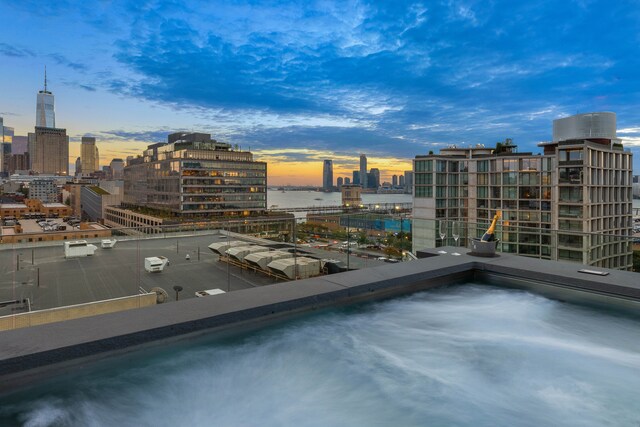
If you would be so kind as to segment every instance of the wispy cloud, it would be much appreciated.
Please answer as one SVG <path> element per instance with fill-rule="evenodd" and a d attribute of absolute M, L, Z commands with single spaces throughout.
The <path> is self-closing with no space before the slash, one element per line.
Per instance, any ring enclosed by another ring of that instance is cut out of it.
<path fill-rule="evenodd" d="M 7 44 L 8 43 L 0 43 L 0 55 L 19 58 L 22 57 L 31 57 L 35 56 L 34 52 L 29 49 Z"/>

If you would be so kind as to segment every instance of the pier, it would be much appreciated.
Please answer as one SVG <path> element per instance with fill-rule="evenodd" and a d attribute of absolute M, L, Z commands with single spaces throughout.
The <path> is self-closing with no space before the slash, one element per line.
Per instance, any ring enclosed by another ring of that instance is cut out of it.
<path fill-rule="evenodd" d="M 273 207 L 268 210 L 274 212 L 300 212 L 323 213 L 348 213 L 355 212 L 378 213 L 390 213 L 411 212 L 412 208 L 412 203 L 378 203 L 376 204 L 362 204 L 358 206 L 345 206 L 341 205 L 327 206 L 317 206 L 299 207 L 287 208 Z"/>

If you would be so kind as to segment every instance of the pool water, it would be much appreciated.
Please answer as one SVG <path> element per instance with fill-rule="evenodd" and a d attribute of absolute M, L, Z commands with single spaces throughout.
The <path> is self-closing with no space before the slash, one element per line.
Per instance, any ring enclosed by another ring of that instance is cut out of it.
<path fill-rule="evenodd" d="M 640 407 L 636 401 L 640 385 L 640 320 L 547 299 L 527 292 L 471 284 L 413 294 L 407 297 L 324 312 L 228 339 L 215 339 L 114 359 L 105 364 L 95 364 L 71 377 L 57 379 L 0 399 L 0 425 L 63 426 L 382 426 L 640 426 Z"/>

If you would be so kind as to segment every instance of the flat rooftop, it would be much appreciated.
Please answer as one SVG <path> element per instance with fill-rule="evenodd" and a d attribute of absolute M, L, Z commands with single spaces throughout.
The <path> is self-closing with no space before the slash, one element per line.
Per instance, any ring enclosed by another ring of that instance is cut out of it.
<path fill-rule="evenodd" d="M 172 287 L 179 284 L 184 289 L 179 296 L 180 300 L 195 297 L 195 291 L 217 288 L 233 291 L 274 284 L 278 281 L 272 277 L 217 261 L 219 257 L 208 248 L 209 244 L 228 240 L 225 235 L 217 233 L 197 236 L 166 238 L 150 238 L 139 240 L 119 240 L 113 249 L 100 249 L 101 239 L 85 239 L 99 247 L 94 256 L 65 259 L 63 241 L 55 242 L 53 246 L 13 249 L 8 245 L 0 248 L 0 301 L 30 298 L 32 310 L 37 310 L 84 303 L 139 294 L 139 286 L 147 290 L 158 286 L 167 291 L 172 302 L 176 298 Z M 303 256 L 305 252 L 317 258 L 329 258 L 345 261 L 347 254 L 315 248 L 298 246 L 299 255 Z M 171 263 L 161 273 L 148 273 L 144 268 L 144 257 L 165 256 Z M 385 265 L 384 261 L 360 258 L 350 255 L 350 268 L 361 268 Z M 283 247 L 294 248 L 292 245 L 270 242 L 272 248 Z M 254 240 L 233 236 L 230 240 L 244 240 L 249 244 L 255 244 Z M 9 307 L 0 308 L 0 315 L 12 314 Z"/>

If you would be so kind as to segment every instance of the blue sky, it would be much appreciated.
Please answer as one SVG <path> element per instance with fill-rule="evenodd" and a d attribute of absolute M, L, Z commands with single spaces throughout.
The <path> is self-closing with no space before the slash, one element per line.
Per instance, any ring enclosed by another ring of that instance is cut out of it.
<path fill-rule="evenodd" d="M 634 150 L 635 173 L 640 173 L 640 7 L 635 1 L 398 1 L 146 1 L 0 1 L 0 116 L 21 135 L 31 130 L 35 119 L 35 94 L 42 86 L 42 68 L 47 65 L 50 89 L 56 96 L 56 120 L 76 141 L 84 134 L 98 136 L 103 164 L 113 158 L 138 153 L 148 143 L 164 140 L 172 130 L 210 131 L 216 138 L 251 150 L 270 163 L 270 183 L 321 183 L 322 159 L 333 157 L 337 176 L 357 167 L 359 152 L 368 154 L 370 167 L 380 167 L 383 177 L 406 170 L 412 157 L 451 144 L 492 144 L 512 137 L 522 151 L 539 151 L 535 144 L 551 139 L 551 120 L 580 112 L 612 111 L 618 114 L 618 132 L 627 148 Z"/>

